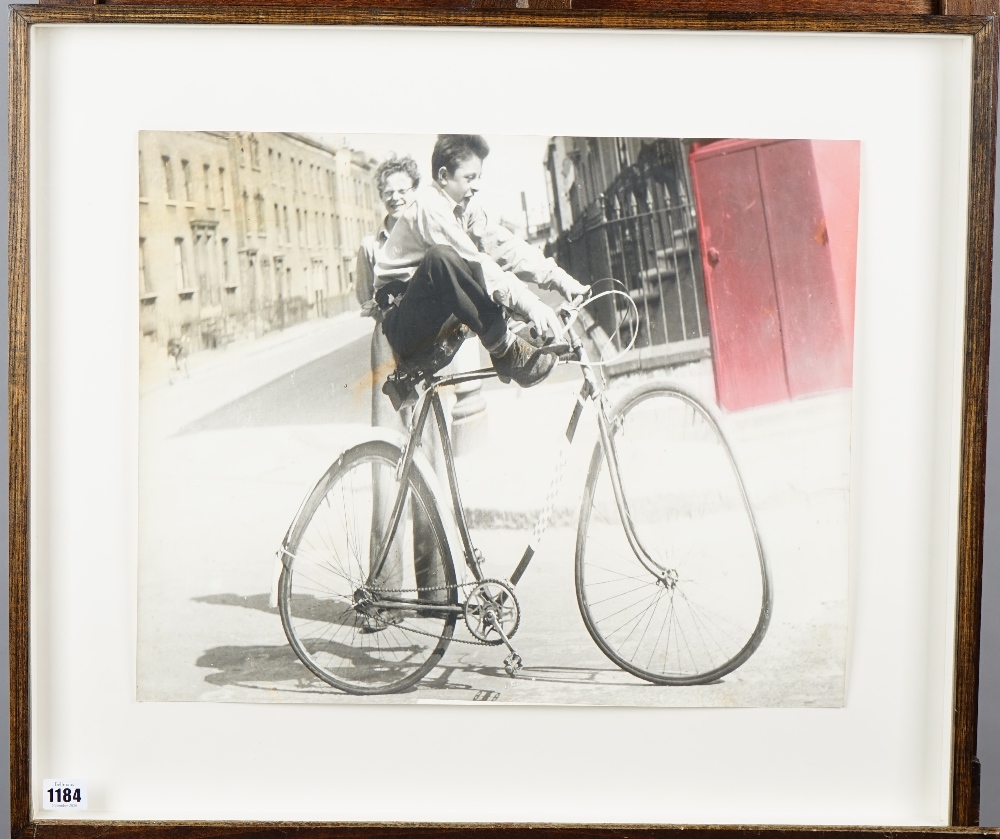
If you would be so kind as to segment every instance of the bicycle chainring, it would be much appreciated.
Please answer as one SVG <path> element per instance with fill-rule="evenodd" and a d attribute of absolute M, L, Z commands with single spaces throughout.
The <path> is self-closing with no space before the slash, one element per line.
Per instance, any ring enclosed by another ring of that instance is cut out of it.
<path fill-rule="evenodd" d="M 514 635 L 520 623 L 520 607 L 511 585 L 507 582 L 493 579 L 487 579 L 476 584 L 468 596 L 465 605 L 464 614 L 467 627 L 472 635 L 482 643 L 490 645 L 500 645 L 504 642 L 493 621 L 498 624 L 508 639 Z"/>

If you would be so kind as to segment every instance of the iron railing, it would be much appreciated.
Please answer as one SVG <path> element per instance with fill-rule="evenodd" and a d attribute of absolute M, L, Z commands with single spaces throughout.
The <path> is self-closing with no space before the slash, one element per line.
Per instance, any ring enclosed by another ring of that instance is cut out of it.
<path fill-rule="evenodd" d="M 610 201 L 610 212 L 586 219 L 561 239 L 558 257 L 570 273 L 582 281 L 591 283 L 607 278 L 621 280 L 638 309 L 640 318 L 637 349 L 707 338 L 709 329 L 696 225 L 693 214 L 687 205 L 647 208 L 626 205 L 625 209 Z M 620 316 L 609 303 L 597 315 L 602 325 L 609 332 L 613 330 Z"/>
<path fill-rule="evenodd" d="M 556 259 L 579 280 L 592 283 L 611 277 L 623 283 L 639 313 L 636 353 L 646 358 L 658 357 L 664 363 L 695 348 L 703 355 L 708 353 L 709 321 L 700 256 L 697 223 L 686 166 L 686 158 L 679 140 L 660 140 L 643 147 L 635 163 L 621 170 L 605 191 L 578 215 L 573 226 L 556 241 Z M 611 333 L 621 321 L 624 306 L 616 308 L 608 297 L 596 316 L 604 329 Z"/>

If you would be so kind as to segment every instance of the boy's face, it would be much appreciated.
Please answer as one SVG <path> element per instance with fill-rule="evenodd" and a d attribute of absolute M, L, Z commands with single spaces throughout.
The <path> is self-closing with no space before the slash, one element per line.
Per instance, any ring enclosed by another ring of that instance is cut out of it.
<path fill-rule="evenodd" d="M 479 183 L 482 170 L 482 159 L 471 155 L 458 165 L 453 173 L 449 173 L 446 167 L 441 167 L 438 173 L 437 181 L 447 195 L 458 204 L 466 203 L 479 191 Z"/>
<path fill-rule="evenodd" d="M 381 197 L 388 215 L 393 218 L 398 218 L 413 201 L 415 196 L 413 182 L 410 176 L 405 172 L 394 172 L 386 178 L 384 187 L 381 193 Z"/>

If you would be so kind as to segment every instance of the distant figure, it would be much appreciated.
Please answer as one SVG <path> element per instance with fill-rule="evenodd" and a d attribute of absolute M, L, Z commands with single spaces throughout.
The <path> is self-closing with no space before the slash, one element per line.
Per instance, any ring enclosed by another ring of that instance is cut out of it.
<path fill-rule="evenodd" d="M 168 354 L 173 360 L 175 370 L 179 372 L 183 371 L 187 378 L 188 372 L 188 339 L 186 335 L 179 338 L 173 336 L 168 340 L 167 349 Z M 172 384 L 173 377 L 171 376 L 170 380 Z"/>

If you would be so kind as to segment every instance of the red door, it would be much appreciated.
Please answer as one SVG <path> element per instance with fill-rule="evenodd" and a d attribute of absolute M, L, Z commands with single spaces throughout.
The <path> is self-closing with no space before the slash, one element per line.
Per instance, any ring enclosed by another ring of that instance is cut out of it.
<path fill-rule="evenodd" d="M 725 154 L 692 156 L 692 175 L 696 199 L 710 324 L 718 403 L 730 409 L 787 399 L 788 395 L 778 304 L 755 148 L 744 148 Z"/>
<path fill-rule="evenodd" d="M 712 143 L 691 153 L 691 171 L 698 211 L 701 247 L 710 319 L 718 402 L 728 409 L 738 409 L 852 384 L 853 314 L 859 171 L 857 142 L 731 141 Z M 814 145 L 821 151 L 822 168 L 818 170 Z"/>
<path fill-rule="evenodd" d="M 828 223 L 820 195 L 819 184 L 810 141 L 790 141 L 758 147 L 757 155 L 779 307 L 789 393 L 792 397 L 851 385 L 850 347 L 845 343 L 832 264 Z"/>

